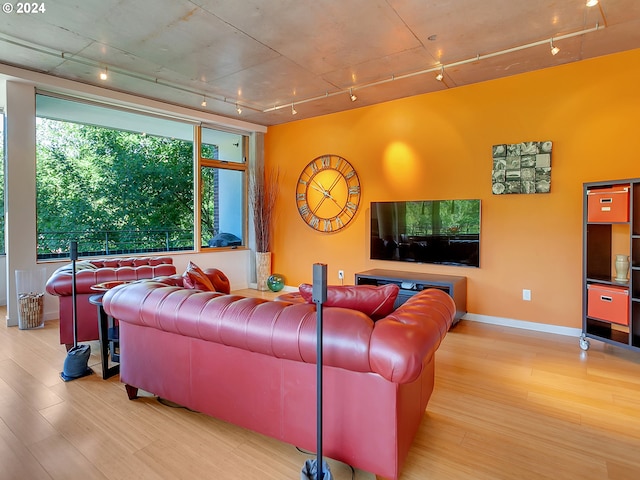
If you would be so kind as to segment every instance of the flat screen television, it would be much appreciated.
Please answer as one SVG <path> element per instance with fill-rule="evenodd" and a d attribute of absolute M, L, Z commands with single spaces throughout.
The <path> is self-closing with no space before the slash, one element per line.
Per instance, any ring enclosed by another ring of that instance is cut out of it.
<path fill-rule="evenodd" d="M 371 202 L 370 214 L 371 220 L 370 259 L 384 260 L 475 267 L 479 267 L 480 247 L 481 201 L 477 199 L 451 200 L 402 201 L 394 202 Z"/>

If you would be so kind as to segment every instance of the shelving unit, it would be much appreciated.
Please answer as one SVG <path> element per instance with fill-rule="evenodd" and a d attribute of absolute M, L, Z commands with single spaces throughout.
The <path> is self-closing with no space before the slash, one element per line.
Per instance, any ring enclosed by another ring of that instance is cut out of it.
<path fill-rule="evenodd" d="M 454 320 L 455 325 L 466 312 L 467 278 L 462 276 L 445 275 L 378 269 L 374 269 L 355 274 L 355 285 L 383 285 L 391 283 L 398 285 L 400 288 L 399 293 L 394 306 L 396 308 L 407 300 L 412 296 L 425 289 L 432 288 L 436 288 L 444 291 L 452 297 L 456 306 L 456 314 Z"/>
<path fill-rule="evenodd" d="M 589 338 L 630 349 L 640 350 L 640 178 L 602 182 L 592 182 L 583 184 L 583 319 L 580 346 L 584 351 L 590 347 Z M 628 278 L 624 280 L 616 280 L 615 255 L 624 255 L 629 257 L 629 271 Z"/>

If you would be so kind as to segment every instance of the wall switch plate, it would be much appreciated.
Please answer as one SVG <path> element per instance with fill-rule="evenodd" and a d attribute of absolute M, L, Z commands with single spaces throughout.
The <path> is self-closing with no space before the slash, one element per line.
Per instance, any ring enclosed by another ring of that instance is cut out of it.
<path fill-rule="evenodd" d="M 522 299 L 526 301 L 531 301 L 531 290 L 527 289 L 523 289 L 522 294 Z"/>

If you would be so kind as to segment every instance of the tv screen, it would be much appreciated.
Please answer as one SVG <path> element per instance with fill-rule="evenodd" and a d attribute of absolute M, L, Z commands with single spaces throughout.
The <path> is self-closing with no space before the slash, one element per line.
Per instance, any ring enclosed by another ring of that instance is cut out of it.
<path fill-rule="evenodd" d="M 479 267 L 480 247 L 480 200 L 435 200 L 419 201 L 371 202 L 371 230 L 370 259 L 463 266 Z"/>

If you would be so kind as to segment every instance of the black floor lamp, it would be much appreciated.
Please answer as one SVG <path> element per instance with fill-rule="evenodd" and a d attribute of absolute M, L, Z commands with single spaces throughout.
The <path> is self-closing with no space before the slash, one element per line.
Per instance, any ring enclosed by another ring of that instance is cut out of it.
<path fill-rule="evenodd" d="M 76 261 L 78 257 L 77 242 L 73 240 L 70 244 L 70 256 L 72 264 L 72 298 L 73 306 L 72 311 L 74 342 L 73 347 L 68 351 L 61 374 L 61 378 L 65 381 L 69 381 L 86 376 L 94 372 L 88 366 L 88 361 L 90 356 L 91 350 L 89 345 L 78 345 L 77 336 L 77 308 L 76 285 Z"/>
<path fill-rule="evenodd" d="M 317 438 L 316 459 L 306 461 L 301 474 L 301 480 L 333 480 L 333 477 L 326 462 L 322 458 L 322 439 L 323 417 L 322 406 L 323 384 L 323 344 L 322 340 L 323 324 L 323 303 L 325 303 L 327 298 L 327 264 L 313 264 L 313 280 L 312 297 L 313 301 L 316 305 L 317 319 L 317 359 L 316 363 L 317 369 L 317 411 L 316 415 L 317 425 Z"/>

